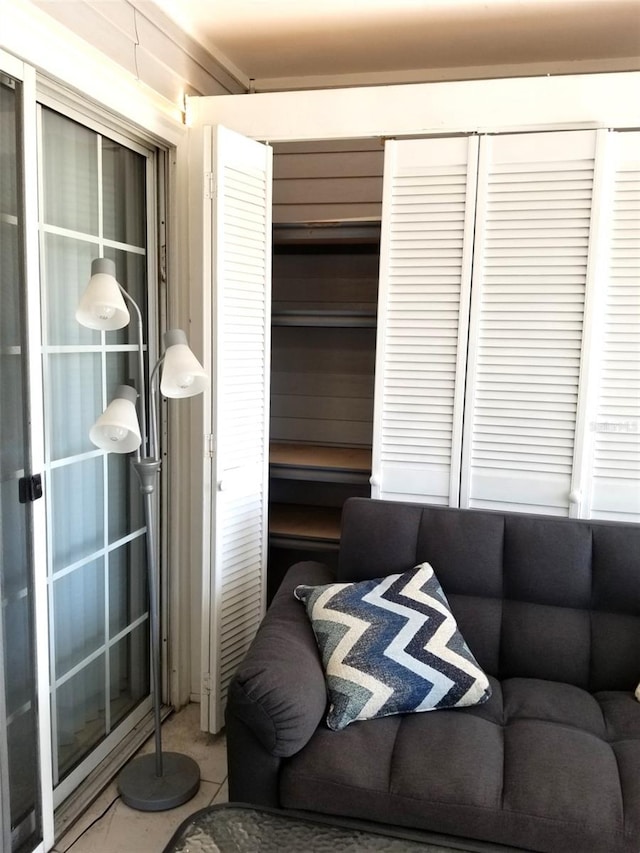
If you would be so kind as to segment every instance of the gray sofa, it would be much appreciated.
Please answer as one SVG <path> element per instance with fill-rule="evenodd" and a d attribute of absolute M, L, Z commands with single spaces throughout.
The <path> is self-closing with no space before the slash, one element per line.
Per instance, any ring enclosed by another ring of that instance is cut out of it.
<path fill-rule="evenodd" d="M 640 525 L 568 520 L 538 516 L 440 508 L 353 498 L 344 507 L 338 580 L 357 581 L 404 571 L 425 560 L 433 566 L 469 647 L 490 679 L 493 692 L 489 701 L 476 707 L 401 715 L 353 723 L 338 733 L 325 726 L 327 694 L 316 643 L 303 605 L 292 597 L 298 583 L 321 584 L 335 579 L 322 563 L 300 563 L 290 569 L 229 689 L 227 724 L 230 799 L 467 839 L 465 849 L 499 849 L 499 845 L 549 853 L 638 853 L 640 849 L 640 704 L 633 695 L 640 678 Z"/>

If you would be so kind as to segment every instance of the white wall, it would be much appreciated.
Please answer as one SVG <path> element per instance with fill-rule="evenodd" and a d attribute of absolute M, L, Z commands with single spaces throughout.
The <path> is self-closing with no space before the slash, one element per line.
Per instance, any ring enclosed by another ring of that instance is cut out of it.
<path fill-rule="evenodd" d="M 77 93 L 122 120 L 169 144 L 178 144 L 184 136 L 183 119 L 183 94 L 178 92 L 174 99 L 152 88 L 116 62 L 103 55 L 90 44 L 27 0 L 0 0 L 0 47 L 34 67 L 39 73 L 38 85 L 42 86 L 43 81 L 55 81 L 68 88 L 71 96 Z"/>
<path fill-rule="evenodd" d="M 245 92 L 249 86 L 232 75 L 224 68 L 199 44 L 182 30 L 157 7 L 143 0 L 111 0 L 99 3 L 83 0 L 71 2 L 52 2 L 48 0 L 33 0 L 34 4 L 92 45 L 105 56 L 113 60 L 151 88 L 174 102 L 183 93 L 191 95 L 213 95 Z"/>

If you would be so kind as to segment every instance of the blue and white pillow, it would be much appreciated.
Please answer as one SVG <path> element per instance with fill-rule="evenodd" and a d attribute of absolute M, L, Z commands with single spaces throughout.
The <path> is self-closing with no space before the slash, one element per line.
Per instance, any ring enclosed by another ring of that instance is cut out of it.
<path fill-rule="evenodd" d="M 424 563 L 405 573 L 356 583 L 338 583 L 315 587 L 297 586 L 294 595 L 305 604 L 321 654 L 330 701 L 326 725 L 336 732 L 355 721 L 397 714 L 480 704 L 489 698 L 491 691 L 487 677 L 479 667 L 458 629 L 444 593 L 430 564 Z"/>

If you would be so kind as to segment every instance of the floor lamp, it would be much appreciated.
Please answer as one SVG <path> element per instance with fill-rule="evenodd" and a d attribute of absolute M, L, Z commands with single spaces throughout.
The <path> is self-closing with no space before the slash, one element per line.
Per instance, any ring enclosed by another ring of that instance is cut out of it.
<path fill-rule="evenodd" d="M 199 790 L 200 774 L 198 764 L 188 756 L 162 751 L 161 730 L 159 591 L 159 579 L 156 549 L 156 511 L 154 497 L 160 469 L 155 390 L 161 366 L 160 392 L 165 397 L 176 398 L 190 397 L 202 393 L 209 384 L 206 373 L 188 346 L 185 333 L 177 328 L 164 334 L 165 351 L 154 367 L 149 380 L 149 407 L 151 430 L 147 432 L 142 316 L 138 304 L 115 279 L 115 264 L 110 259 L 100 258 L 92 261 L 91 278 L 76 311 L 76 320 L 86 327 L 106 331 L 124 328 L 130 319 L 126 301 L 136 310 L 138 329 L 138 378 L 140 394 L 130 385 L 119 385 L 110 403 L 91 429 L 89 436 L 94 445 L 106 451 L 124 454 L 136 452 L 131 464 L 136 472 L 143 497 L 147 539 L 146 547 L 150 618 L 155 747 L 155 753 L 136 757 L 124 767 L 118 779 L 118 790 L 124 803 L 141 811 L 159 811 L 174 808 L 191 799 Z"/>

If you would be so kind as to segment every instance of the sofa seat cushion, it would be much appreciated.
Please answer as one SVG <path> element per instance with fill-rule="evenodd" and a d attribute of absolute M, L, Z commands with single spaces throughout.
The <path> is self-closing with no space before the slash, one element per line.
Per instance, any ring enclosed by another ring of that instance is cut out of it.
<path fill-rule="evenodd" d="M 365 819 L 428 830 L 551 853 L 637 853 L 640 846 L 640 707 L 631 693 L 608 692 L 592 695 L 576 686 L 535 679 L 516 678 L 498 682 L 492 678 L 492 697 L 483 705 L 358 722 L 337 733 L 320 727 L 302 752 L 286 761 L 281 776 L 280 798 L 282 806 Z"/>

